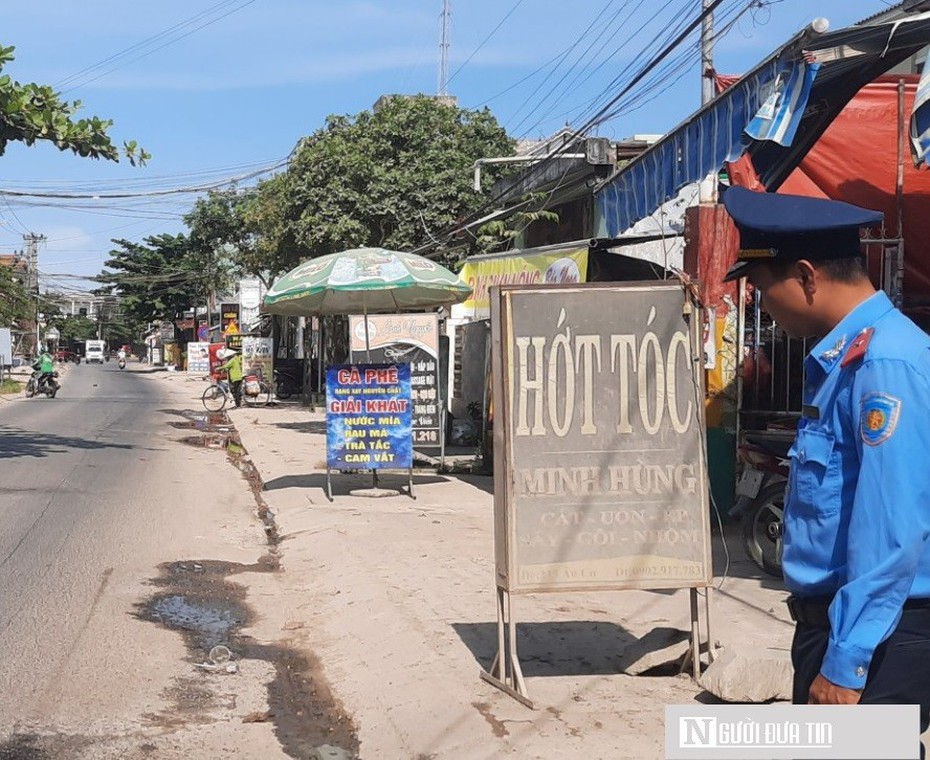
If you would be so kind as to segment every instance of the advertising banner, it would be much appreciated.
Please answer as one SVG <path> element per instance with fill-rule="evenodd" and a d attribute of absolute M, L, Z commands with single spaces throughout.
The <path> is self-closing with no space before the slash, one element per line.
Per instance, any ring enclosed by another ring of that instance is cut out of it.
<path fill-rule="evenodd" d="M 438 316 L 434 314 L 368 315 L 368 334 L 371 362 L 380 363 L 402 362 L 410 365 L 413 412 L 413 442 L 416 449 L 441 448 L 441 416 L 443 408 L 439 391 L 439 337 Z M 364 316 L 351 316 L 350 321 L 350 350 L 352 361 L 365 361 L 366 353 Z"/>
<path fill-rule="evenodd" d="M 262 380 L 271 383 L 273 379 L 273 338 L 242 336 L 243 372 L 248 375 L 256 375 Z"/>
<path fill-rule="evenodd" d="M 484 258 L 477 257 L 465 263 L 460 273 L 460 279 L 472 288 L 472 293 L 462 305 L 476 318 L 487 318 L 489 314 L 489 288 L 495 285 L 515 284 L 520 285 L 545 284 L 572 284 L 585 282 L 588 262 L 588 248 L 546 253 L 528 253 L 524 255 L 506 255 Z"/>
<path fill-rule="evenodd" d="M 258 320 L 260 313 L 260 308 L 262 297 L 262 287 L 261 282 L 257 279 L 241 279 L 239 283 L 240 305 L 240 317 L 239 321 L 240 329 L 244 331 L 249 331 L 254 323 Z"/>
<path fill-rule="evenodd" d="M 206 342 L 192 342 L 187 344 L 187 372 L 193 374 L 202 375 L 206 375 L 210 373 L 210 344 Z"/>
<path fill-rule="evenodd" d="M 410 366 L 405 364 L 353 364 L 327 367 L 326 382 L 327 426 L 327 462 L 330 469 L 340 470 L 353 469 L 408 469 L 412 467 L 412 409 L 410 379 Z"/>
<path fill-rule="evenodd" d="M 510 592 L 700 587 L 711 582 L 709 515 L 701 376 L 695 376 L 695 358 L 701 355 L 700 313 L 680 282 L 501 288 L 492 302 L 492 363 L 494 379 L 495 534 L 498 586 Z"/>
<path fill-rule="evenodd" d="M 218 358 L 217 353 L 226 347 L 224 343 L 210 343 L 209 348 L 210 374 L 216 376 L 216 368 L 223 364 L 224 360 Z"/>
<path fill-rule="evenodd" d="M 221 306 L 221 331 L 224 336 L 238 334 L 240 331 L 240 307 L 238 303 L 223 303 Z"/>

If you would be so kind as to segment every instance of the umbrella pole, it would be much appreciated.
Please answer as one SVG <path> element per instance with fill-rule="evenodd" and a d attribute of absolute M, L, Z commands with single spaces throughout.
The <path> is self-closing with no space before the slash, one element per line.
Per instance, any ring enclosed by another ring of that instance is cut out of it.
<path fill-rule="evenodd" d="M 367 305 L 363 305 L 363 314 L 365 339 L 366 355 L 366 359 L 367 363 L 371 363 L 370 350 L 369 332 L 369 328 L 367 316 Z"/>
<path fill-rule="evenodd" d="M 367 304 L 363 304 L 363 315 L 366 355 L 366 362 L 371 364 L 370 348 L 369 329 L 367 309 Z M 372 474 L 373 488 L 378 488 L 379 484 L 378 479 L 378 474 L 376 469 L 372 469 Z"/>

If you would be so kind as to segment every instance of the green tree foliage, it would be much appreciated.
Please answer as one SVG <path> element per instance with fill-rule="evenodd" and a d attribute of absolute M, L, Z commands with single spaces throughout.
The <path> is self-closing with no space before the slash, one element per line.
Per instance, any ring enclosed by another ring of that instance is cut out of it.
<path fill-rule="evenodd" d="M 66 345 L 73 340 L 80 341 L 97 337 L 97 322 L 85 316 L 63 314 L 58 306 L 49 304 L 43 307 L 43 317 L 47 329 L 53 327 L 60 331 L 60 345 Z"/>
<path fill-rule="evenodd" d="M 515 145 L 487 108 L 479 111 L 462 109 L 425 96 L 389 98 L 374 111 L 364 111 L 353 118 L 331 115 L 324 127 L 302 141 L 287 173 L 284 213 L 285 242 L 292 238 L 291 263 L 348 248 L 376 245 L 399 250 L 410 249 L 436 232 L 449 227 L 479 207 L 486 198 L 472 188 L 472 166 L 478 158 L 512 155 Z"/>
<path fill-rule="evenodd" d="M 113 143 L 107 133 L 113 122 L 95 117 L 75 119 L 74 114 L 82 107 L 80 101 L 66 102 L 51 87 L 32 83 L 22 84 L 3 74 L 0 78 L 0 156 L 4 153 L 10 142 L 22 142 L 30 146 L 39 140 L 51 142 L 62 151 L 69 150 L 83 157 L 119 161 L 120 151 Z M 143 165 L 152 157 L 132 140 L 123 144 L 123 155 L 134 165 Z M 0 70 L 14 59 L 14 47 L 0 47 Z"/>
<path fill-rule="evenodd" d="M 281 223 L 280 198 L 276 188 L 283 185 L 284 175 L 279 175 L 260 184 L 258 188 L 242 191 L 212 191 L 204 198 L 198 199 L 192 211 L 183 218 L 189 229 L 191 251 L 204 262 L 204 267 L 213 270 L 215 290 L 222 291 L 228 283 L 231 274 L 258 276 L 268 287 L 286 266 L 279 261 L 280 255 L 276 235 L 280 234 Z"/>
<path fill-rule="evenodd" d="M 558 223 L 560 218 L 558 213 L 544 208 L 548 198 L 547 193 L 535 193 L 526 195 L 523 199 L 528 205 L 505 220 L 493 220 L 477 228 L 476 248 L 483 253 L 491 253 L 505 250 L 511 246 L 514 240 L 534 222 L 551 222 Z"/>
<path fill-rule="evenodd" d="M 292 268 L 299 261 L 294 253 L 297 249 L 292 230 L 287 223 L 285 212 L 289 190 L 289 175 L 282 173 L 260 182 L 255 192 L 246 195 L 245 201 L 240 207 L 246 227 L 251 236 L 252 245 L 240 251 L 238 262 L 243 273 L 258 276 L 269 288 L 276 277 Z"/>
<path fill-rule="evenodd" d="M 193 262 L 203 275 L 203 285 L 206 292 L 222 292 L 230 286 L 238 252 L 249 247 L 251 242 L 239 209 L 243 201 L 243 195 L 234 191 L 212 191 L 204 198 L 198 199 L 194 208 L 184 219 L 190 230 L 188 237 L 188 250 Z"/>
<path fill-rule="evenodd" d="M 478 158 L 512 155 L 515 146 L 488 110 L 472 111 L 444 104 L 428 96 L 388 98 L 377 110 L 363 112 L 354 117 L 330 116 L 324 127 L 300 142 L 288 170 L 259 183 L 255 189 L 212 192 L 198 201 L 186 217 L 192 250 L 206 263 L 212 257 L 227 258 L 237 274 L 258 276 L 266 285 L 304 259 L 355 247 L 374 246 L 408 250 L 428 239 L 431 232 L 448 229 L 480 206 L 487 196 L 472 190 L 472 168 Z M 229 273 L 220 265 L 220 276 Z M 494 170 L 489 170 L 488 179 L 493 180 Z"/>
<path fill-rule="evenodd" d="M 0 264 L 0 326 L 6 327 L 14 324 L 23 319 L 29 318 L 34 312 L 34 302 L 22 284 L 14 277 L 11 268 Z"/>
<path fill-rule="evenodd" d="M 210 288 L 213 272 L 204 269 L 200 257 L 192 253 L 187 235 L 162 234 L 145 238 L 142 244 L 120 239 L 111 241 L 118 247 L 110 251 L 110 258 L 104 263 L 105 269 L 97 279 L 106 285 L 96 292 L 117 297 L 124 321 L 139 324 L 176 319 L 184 312 L 204 303 Z"/>

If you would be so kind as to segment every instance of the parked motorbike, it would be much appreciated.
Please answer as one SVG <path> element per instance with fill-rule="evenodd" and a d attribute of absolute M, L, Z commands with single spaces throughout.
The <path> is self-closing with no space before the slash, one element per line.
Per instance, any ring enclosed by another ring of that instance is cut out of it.
<path fill-rule="evenodd" d="M 775 423 L 762 431 L 747 431 L 743 433 L 737 451 L 737 457 L 744 467 L 736 490 L 737 500 L 729 514 L 741 519 L 741 531 L 743 547 L 750 560 L 766 573 L 778 577 L 782 576 L 782 554 L 784 499 L 788 478 L 790 462 L 788 452 L 795 437 L 794 422 L 784 424 Z"/>
<path fill-rule="evenodd" d="M 301 393 L 303 386 L 302 380 L 296 372 L 276 368 L 274 371 L 274 387 L 276 399 L 285 400 L 294 395 Z"/>
<path fill-rule="evenodd" d="M 50 376 L 34 371 L 27 383 L 25 390 L 25 394 L 28 399 L 41 394 L 50 398 L 54 398 L 61 385 L 56 381 L 60 374 L 55 370 Z"/>

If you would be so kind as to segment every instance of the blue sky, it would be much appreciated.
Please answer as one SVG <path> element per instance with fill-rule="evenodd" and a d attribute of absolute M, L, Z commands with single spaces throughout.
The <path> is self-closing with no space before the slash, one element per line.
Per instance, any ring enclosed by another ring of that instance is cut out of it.
<path fill-rule="evenodd" d="M 11 145 L 0 159 L 0 190 L 106 192 L 184 187 L 246 174 L 286 157 L 298 139 L 320 127 L 328 113 L 358 113 L 385 93 L 436 92 L 441 0 L 142 0 L 138 2 L 47 0 L 41 3 L 7 3 L 0 45 L 16 45 L 16 60 L 4 71 L 15 79 L 59 86 L 67 98 L 84 101 L 83 113 L 115 120 L 111 134 L 117 142 L 134 138 L 155 156 L 145 169 L 80 159 L 46 145 Z M 487 104 L 514 136 L 540 137 L 571 121 L 575 127 L 602 102 L 613 79 L 623 85 L 664 33 L 696 11 L 700 0 L 582 0 L 572 3 L 537 0 L 453 0 L 449 90 L 466 108 Z M 97 274 L 115 236 L 138 241 L 146 235 L 183 230 L 179 216 L 189 210 L 196 196 L 188 194 L 127 202 L 99 200 L 68 209 L 59 202 L 0 199 L 0 252 L 20 249 L 26 230 L 48 236 L 40 252 L 40 267 L 50 288 L 65 282 L 50 273 Z M 744 71 L 816 16 L 828 17 L 834 30 L 884 9 L 886 0 L 779 0 L 744 16 L 715 46 L 716 70 L 730 74 Z M 673 70 L 663 84 L 643 94 L 638 107 L 600 128 L 599 134 L 615 138 L 668 131 L 700 105 L 697 55 L 682 49 L 683 62 L 694 65 Z M 743 7 L 745 0 L 729 0 L 722 8 Z"/>

